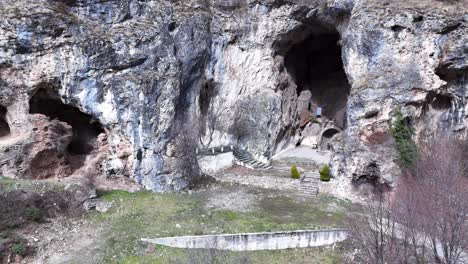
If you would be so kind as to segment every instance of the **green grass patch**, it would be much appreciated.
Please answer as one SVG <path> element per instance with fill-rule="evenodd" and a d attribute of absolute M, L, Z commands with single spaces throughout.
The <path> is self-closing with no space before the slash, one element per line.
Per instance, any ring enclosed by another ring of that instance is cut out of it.
<path fill-rule="evenodd" d="M 54 191 L 63 190 L 66 185 L 55 180 L 36 180 L 14 179 L 4 177 L 0 177 L 0 192 L 7 192 L 17 190 L 21 190 L 33 192 L 42 193 L 48 191 Z"/>
<path fill-rule="evenodd" d="M 112 208 L 106 213 L 91 212 L 86 215 L 87 220 L 96 225 L 104 227 L 101 254 L 95 263 L 168 263 L 176 256 L 184 256 L 184 250 L 156 246 L 141 242 L 141 238 L 229 233 L 280 231 L 303 229 L 313 229 L 337 227 L 343 227 L 346 221 L 346 213 L 351 203 L 328 196 L 320 195 L 315 198 L 306 200 L 293 196 L 287 196 L 271 192 L 264 195 L 258 195 L 259 199 L 255 202 L 253 210 L 246 212 L 239 212 L 225 209 L 209 208 L 206 205 L 210 196 L 209 191 L 190 194 L 183 194 L 169 193 L 159 194 L 148 192 L 131 193 L 123 191 L 99 192 L 101 198 L 113 203 Z M 304 263 L 302 262 L 289 262 L 279 253 L 270 252 L 273 257 L 271 263 Z M 253 253 L 252 258 L 260 260 L 264 256 L 260 253 Z M 327 254 L 320 255 L 324 258 L 334 259 Z M 295 254 L 304 255 L 301 251 L 291 251 Z M 325 261 L 316 263 L 334 263 Z M 253 261 L 253 263 L 266 263 Z"/>
<path fill-rule="evenodd" d="M 211 250 L 195 249 L 179 249 L 167 247 L 155 247 L 154 252 L 160 257 L 149 257 L 149 255 L 139 257 L 131 256 L 117 263 L 162 263 L 193 264 L 201 264 L 212 263 L 217 264 L 240 263 L 262 264 L 266 263 L 277 264 L 282 264 L 286 263 L 291 264 L 318 263 L 316 264 L 341 264 L 345 262 L 340 252 L 330 248 L 286 249 L 288 250 L 266 251 L 260 251 L 238 252 Z"/>
<path fill-rule="evenodd" d="M 12 191 L 17 189 L 19 184 L 20 180 L 3 177 L 0 177 L 0 192 L 7 192 Z"/>

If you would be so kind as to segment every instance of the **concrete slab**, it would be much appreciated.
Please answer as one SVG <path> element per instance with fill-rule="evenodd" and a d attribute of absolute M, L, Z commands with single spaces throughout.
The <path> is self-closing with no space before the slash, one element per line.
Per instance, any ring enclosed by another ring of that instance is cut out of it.
<path fill-rule="evenodd" d="M 309 159 L 318 163 L 327 164 L 328 164 L 331 156 L 331 151 L 325 151 L 313 149 L 309 147 L 296 147 L 292 148 L 286 149 L 276 154 L 271 158 L 274 160 L 278 160 L 284 158 L 296 158 Z"/>

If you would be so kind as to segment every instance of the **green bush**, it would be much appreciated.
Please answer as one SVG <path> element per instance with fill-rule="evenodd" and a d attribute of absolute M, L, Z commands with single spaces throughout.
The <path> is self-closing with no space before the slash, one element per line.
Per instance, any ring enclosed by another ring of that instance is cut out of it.
<path fill-rule="evenodd" d="M 403 168 L 409 168 L 413 166 L 416 160 L 417 156 L 417 148 L 415 143 L 412 138 L 414 134 L 414 129 L 410 126 L 401 113 L 400 109 L 398 109 L 396 114 L 396 118 L 391 127 L 391 133 L 395 141 L 396 146 L 399 156 L 400 166 Z"/>
<path fill-rule="evenodd" d="M 35 221 L 37 222 L 41 220 L 42 219 L 42 215 L 41 210 L 35 207 L 29 207 L 25 209 L 25 215 L 26 219 L 27 219 L 31 221 Z"/>
<path fill-rule="evenodd" d="M 293 165 L 291 168 L 291 178 L 295 179 L 299 179 L 300 178 L 300 174 L 296 166 L 297 165 Z"/>
<path fill-rule="evenodd" d="M 13 244 L 12 248 L 11 248 L 14 254 L 21 256 L 24 256 L 26 252 L 26 250 L 25 246 L 23 242 L 18 242 L 14 244 Z"/>
<path fill-rule="evenodd" d="M 328 165 L 326 165 L 319 171 L 320 175 L 320 180 L 323 181 L 327 182 L 330 181 L 331 177 L 330 170 Z"/>

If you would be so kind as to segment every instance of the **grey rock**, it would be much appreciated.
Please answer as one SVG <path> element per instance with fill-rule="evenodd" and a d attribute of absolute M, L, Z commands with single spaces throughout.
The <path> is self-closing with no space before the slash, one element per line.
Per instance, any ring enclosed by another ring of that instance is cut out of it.
<path fill-rule="evenodd" d="M 88 211 L 89 210 L 94 209 L 99 212 L 102 213 L 106 213 L 112 206 L 112 202 L 106 201 L 99 199 L 88 199 L 90 200 L 86 200 L 83 204 L 83 208 Z"/>
<path fill-rule="evenodd" d="M 10 126 L 10 138 L 0 138 L 1 147 L 14 144 L 25 146 L 21 155 L 17 155 L 2 167 L 4 175 L 15 177 L 31 177 L 30 159 L 39 153 L 32 147 L 41 140 L 32 129 L 28 102 L 40 88 L 54 94 L 53 99 L 74 107 L 102 126 L 106 135 L 94 140 L 93 148 L 81 166 L 64 171 L 61 177 L 83 173 L 87 167 L 102 168 L 101 173 L 111 175 L 116 173 L 133 179 L 146 188 L 155 191 L 183 190 L 200 174 L 195 151 L 199 141 L 211 142 L 211 146 L 232 144 L 249 146 L 253 153 L 276 152 L 297 142 L 306 124 L 301 124 L 298 110 L 306 107 L 299 97 L 301 90 L 310 90 L 315 103 L 321 105 L 336 104 L 336 112 L 321 123 L 323 129 L 331 122 L 344 129 L 342 138 L 333 143 L 332 172 L 335 177 L 370 174 L 362 170 L 377 162 L 380 178 L 389 180 L 399 173 L 395 161 L 395 153 L 392 144 L 369 146 L 364 135 L 377 128 L 387 130 L 398 106 L 410 118 L 418 131 L 427 126 L 466 136 L 468 129 L 466 73 L 468 69 L 466 7 L 461 3 L 396 1 L 352 0 L 314 1 L 296 0 L 208 1 L 200 0 L 178 1 L 144 1 L 130 0 L 108 1 L 86 0 L 82 1 L 4 0 L 0 6 L 0 103 L 8 111 L 2 117 Z M 337 92 L 332 97 L 317 99 L 324 90 L 316 87 L 331 87 L 337 84 L 301 84 L 286 63 L 292 47 L 315 36 L 319 40 L 326 34 L 334 34 L 338 38 L 331 44 L 339 46 L 344 70 L 342 78 L 347 80 L 349 91 Z M 65 163 L 78 161 L 61 148 L 51 148 L 60 150 Z M 345 99 L 340 106 L 334 98 L 338 95 Z M 12 155 L 2 154 L 3 159 Z"/>

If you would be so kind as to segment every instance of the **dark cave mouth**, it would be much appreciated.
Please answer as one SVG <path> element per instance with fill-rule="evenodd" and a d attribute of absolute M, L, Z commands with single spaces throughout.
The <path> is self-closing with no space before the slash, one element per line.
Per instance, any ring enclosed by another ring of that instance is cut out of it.
<path fill-rule="evenodd" d="M 82 112 L 77 108 L 63 103 L 59 98 L 58 94 L 55 94 L 45 89 L 39 89 L 31 98 L 29 102 L 30 109 L 29 114 L 42 114 L 47 116 L 51 119 L 57 119 L 72 126 L 73 136 L 71 141 L 67 148 L 68 153 L 72 156 L 79 155 L 88 155 L 94 150 L 97 138 L 100 134 L 105 132 L 101 124 L 91 116 Z"/>
<path fill-rule="evenodd" d="M 451 96 L 447 95 L 437 94 L 433 99 L 431 103 L 432 108 L 436 109 L 437 110 L 443 110 L 450 109 L 452 105 L 452 101 L 453 99 Z"/>
<path fill-rule="evenodd" d="M 334 128 L 330 128 L 326 130 L 322 133 L 322 137 L 327 139 L 331 139 L 334 135 L 338 134 L 340 131 Z"/>
<path fill-rule="evenodd" d="M 6 116 L 7 110 L 5 107 L 1 106 L 0 107 L 0 138 L 8 137 L 11 133 L 10 127 L 7 121 Z"/>
<path fill-rule="evenodd" d="M 321 108 L 321 115 L 331 120 L 335 120 L 338 126 L 343 128 L 345 121 L 345 110 L 350 90 L 350 86 L 344 70 L 341 53 L 340 36 L 337 31 L 330 29 L 320 28 L 320 30 L 312 30 L 301 42 L 294 44 L 288 49 L 284 55 L 284 65 L 287 71 L 295 82 L 298 96 L 304 91 L 310 91 L 312 95 L 311 103 L 308 110 L 315 114 L 317 107 Z"/>
<path fill-rule="evenodd" d="M 322 149 L 329 149 L 329 143 L 335 135 L 339 134 L 340 132 L 338 129 L 334 128 L 328 128 L 321 134 L 320 147 Z"/>

